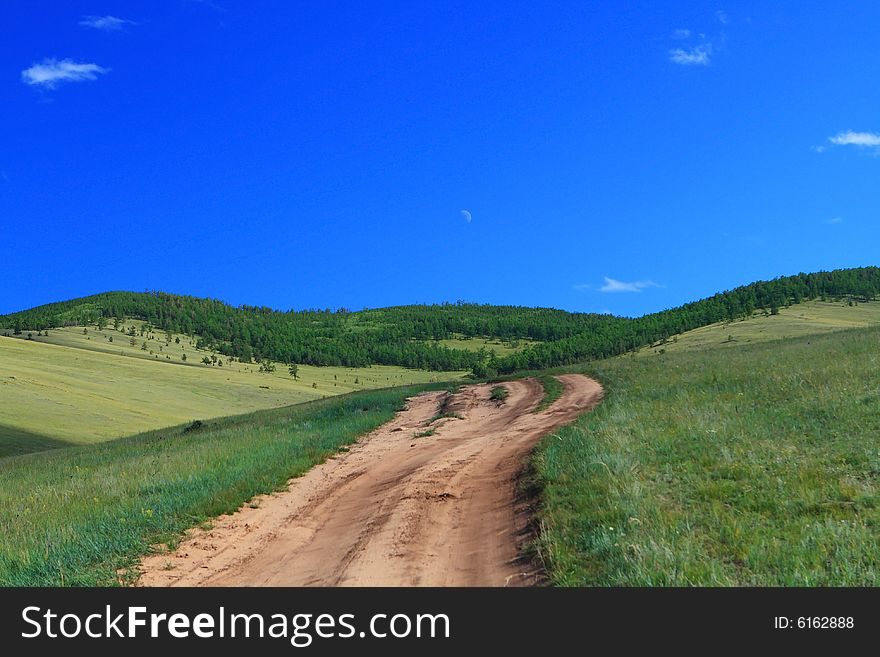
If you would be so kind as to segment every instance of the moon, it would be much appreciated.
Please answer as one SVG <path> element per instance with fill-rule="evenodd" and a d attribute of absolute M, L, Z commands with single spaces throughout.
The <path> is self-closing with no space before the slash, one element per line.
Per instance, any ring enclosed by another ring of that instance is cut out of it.
<path fill-rule="evenodd" d="M 461 214 L 466 220 L 469 224 L 471 222 L 472 218 L 471 212 L 465 209 L 460 211 Z"/>

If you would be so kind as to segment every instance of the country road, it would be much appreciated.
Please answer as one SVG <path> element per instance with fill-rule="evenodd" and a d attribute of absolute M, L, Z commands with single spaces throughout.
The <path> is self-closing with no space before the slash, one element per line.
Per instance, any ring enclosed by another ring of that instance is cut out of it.
<path fill-rule="evenodd" d="M 235 513 L 218 518 L 210 530 L 193 530 L 175 552 L 150 555 L 142 561 L 139 586 L 519 586 L 536 583 L 536 570 L 519 556 L 519 546 L 527 534 L 527 515 L 516 501 L 516 481 L 530 452 L 541 437 L 574 420 L 601 400 L 602 388 L 586 376 L 571 374 L 557 377 L 565 385 L 563 395 L 544 412 L 533 413 L 543 396 L 543 388 L 535 378 L 504 383 L 510 394 L 503 404 L 490 400 L 491 386 L 486 384 L 464 386 L 445 403 L 445 411 L 459 415 L 434 421 L 434 435 L 414 437 L 428 429 L 447 392 L 425 393 L 408 400 L 406 408 L 393 419 L 345 451 L 290 482 L 288 491 L 258 498 Z"/>

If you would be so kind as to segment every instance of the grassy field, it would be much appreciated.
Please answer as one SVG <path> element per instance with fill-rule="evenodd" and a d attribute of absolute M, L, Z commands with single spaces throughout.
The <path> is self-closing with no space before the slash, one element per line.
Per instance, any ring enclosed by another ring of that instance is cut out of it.
<path fill-rule="evenodd" d="M 212 517 L 235 510 L 253 496 L 282 488 L 290 477 L 296 476 L 392 417 L 404 400 L 425 386 L 364 392 L 236 417 L 208 421 L 193 431 L 182 425 L 101 444 L 0 459 L 0 585 L 110 585 L 126 581 L 125 570 L 154 545 L 176 543 L 182 531 Z"/>
<path fill-rule="evenodd" d="M 439 340 L 437 343 L 447 348 L 477 351 L 484 349 L 500 357 L 521 351 L 529 346 L 537 343 L 535 341 L 527 340 L 504 341 L 499 339 L 481 338 L 466 338 L 462 336 L 458 336 L 451 339 Z"/>
<path fill-rule="evenodd" d="M 711 348 L 729 348 L 752 343 L 805 336 L 852 328 L 880 325 L 880 303 L 861 303 L 850 306 L 847 302 L 832 302 L 810 301 L 780 309 L 778 315 L 759 313 L 746 320 L 719 323 L 693 330 L 639 351 L 638 355 L 643 356 Z"/>
<path fill-rule="evenodd" d="M 581 367 L 606 385 L 606 399 L 595 411 L 543 441 L 533 462 L 543 489 L 539 548 L 548 562 L 552 581 L 558 585 L 764 585 L 827 586 L 880 584 L 880 480 L 880 328 L 866 328 L 726 349 L 684 350 L 651 358 L 619 357 Z"/>
<path fill-rule="evenodd" d="M 173 336 L 170 340 L 137 336 L 134 347 L 122 331 L 89 329 L 86 335 L 81 327 L 51 330 L 48 337 L 33 335 L 32 340 L 0 337 L 0 456 L 105 440 L 198 418 L 207 418 L 287 405 L 359 390 L 406 385 L 459 378 L 462 373 L 440 373 L 385 366 L 358 368 L 300 366 L 296 381 L 282 363 L 271 373 L 259 373 L 259 365 L 224 361 L 223 366 L 201 364 L 201 359 L 212 354 L 196 350 L 186 336 Z"/>

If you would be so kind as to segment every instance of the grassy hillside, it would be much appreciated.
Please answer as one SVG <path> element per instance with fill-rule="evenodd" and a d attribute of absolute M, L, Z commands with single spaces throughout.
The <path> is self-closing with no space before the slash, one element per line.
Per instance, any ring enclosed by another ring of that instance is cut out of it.
<path fill-rule="evenodd" d="M 485 350 L 500 357 L 506 356 L 523 350 L 537 343 L 531 340 L 504 340 L 482 336 L 471 337 L 459 334 L 447 339 L 438 340 L 439 345 L 452 349 L 473 351 L 477 352 L 481 350 Z"/>
<path fill-rule="evenodd" d="M 761 309 L 775 316 L 781 308 L 807 300 L 868 302 L 880 296 L 880 267 L 863 267 L 795 275 L 751 283 L 681 306 L 635 318 L 589 313 L 570 313 L 554 309 L 457 303 L 426 306 L 403 306 L 354 312 L 339 310 L 280 311 L 252 306 L 233 307 L 219 301 L 161 293 L 112 292 L 51 304 L 0 317 L 0 331 L 13 334 L 72 325 L 94 324 L 101 327 L 112 318 L 136 318 L 160 329 L 199 337 L 198 343 L 227 357 L 249 362 L 266 358 L 285 363 L 355 366 L 379 364 L 444 371 L 471 370 L 479 378 L 529 369 L 541 369 L 626 353 L 699 327 L 748 318 Z M 455 341 L 464 338 L 488 338 L 490 343 L 518 343 L 526 347 L 493 353 L 495 349 L 472 349 Z"/>
<path fill-rule="evenodd" d="M 802 303 L 778 309 L 778 314 L 758 313 L 747 319 L 716 323 L 687 332 L 659 342 L 638 351 L 639 356 L 714 348 L 729 348 L 751 343 L 790 338 L 874 325 L 880 325 L 880 303 L 806 301 Z"/>
<path fill-rule="evenodd" d="M 878 380 L 880 328 L 866 328 L 723 349 L 684 350 L 651 358 L 622 357 L 594 363 L 585 370 L 605 384 L 608 397 L 598 409 L 543 443 L 534 460 L 543 491 L 541 552 L 548 558 L 553 582 L 560 585 L 879 585 L 880 579 L 880 384 Z"/>
<path fill-rule="evenodd" d="M 183 530 L 211 517 L 230 512 L 255 495 L 279 489 L 289 480 L 392 417 L 406 398 L 420 388 L 408 387 L 365 392 L 237 417 L 208 421 L 194 431 L 183 425 L 101 444 L 0 459 L 0 585 L 108 585 L 120 581 L 119 570 L 130 566 L 154 544 L 174 544 Z"/>
<path fill-rule="evenodd" d="M 0 456 L 100 441 L 188 421 L 292 404 L 353 391 L 457 378 L 460 372 L 437 373 L 386 366 L 359 368 L 299 366 L 296 381 L 280 363 L 272 373 L 261 373 L 258 365 L 223 359 L 223 366 L 201 364 L 201 358 L 210 357 L 211 351 L 198 351 L 189 337 L 172 335 L 170 341 L 148 333 L 132 338 L 111 328 L 83 330 L 83 326 L 49 330 L 49 336 L 33 336 L 31 340 L 0 337 Z"/>

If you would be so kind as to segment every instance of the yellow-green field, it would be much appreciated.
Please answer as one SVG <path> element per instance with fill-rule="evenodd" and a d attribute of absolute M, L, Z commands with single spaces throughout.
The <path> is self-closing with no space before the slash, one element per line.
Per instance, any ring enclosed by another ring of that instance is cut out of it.
<path fill-rule="evenodd" d="M 791 338 L 852 328 L 865 327 L 880 324 L 880 303 L 862 303 L 851 306 L 844 302 L 809 301 L 786 308 L 781 308 L 778 315 L 756 314 L 746 320 L 717 323 L 680 334 L 664 342 L 640 349 L 638 355 L 642 356 L 683 351 L 701 350 L 707 348 L 727 348 L 739 345 Z"/>
<path fill-rule="evenodd" d="M 529 346 L 537 343 L 534 341 L 521 339 L 512 341 L 505 341 L 498 339 L 453 337 L 455 338 L 436 341 L 440 345 L 448 348 L 475 351 L 485 349 L 500 357 L 521 351 Z"/>
<path fill-rule="evenodd" d="M 189 421 L 288 405 L 352 391 L 460 378 L 463 373 L 422 371 L 386 366 L 359 368 L 299 366 L 298 379 L 294 380 L 284 364 L 278 364 L 275 373 L 260 373 L 258 365 L 230 362 L 222 355 L 223 366 L 201 364 L 201 359 L 212 352 L 197 351 L 186 336 L 173 336 L 169 344 L 163 333 L 136 337 L 132 347 L 130 337 L 109 327 L 101 331 L 93 327 L 83 334 L 83 327 L 50 330 L 48 338 L 35 335 L 28 341 L 26 330 L 20 339 L 0 337 L 0 456 L 65 445 L 95 442 Z"/>

